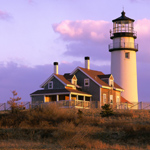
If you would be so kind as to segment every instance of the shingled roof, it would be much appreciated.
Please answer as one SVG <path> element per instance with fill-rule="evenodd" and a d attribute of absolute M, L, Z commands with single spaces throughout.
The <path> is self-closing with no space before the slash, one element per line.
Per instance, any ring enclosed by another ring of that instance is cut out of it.
<path fill-rule="evenodd" d="M 56 78 L 65 85 L 69 84 L 70 85 L 74 85 L 66 79 L 63 75 L 56 74 L 52 74 L 44 83 L 42 83 L 40 87 L 43 88 L 54 76 Z"/>
<path fill-rule="evenodd" d="M 30 94 L 31 95 L 35 95 L 39 94 L 37 95 L 43 94 L 41 95 L 46 94 L 52 94 L 56 93 L 55 94 L 60 93 L 64 94 L 63 93 L 65 94 L 66 93 L 68 93 L 68 94 L 72 92 L 72 93 L 76 93 L 86 95 L 91 96 L 90 94 L 74 89 L 50 89 L 48 90 L 38 90 Z"/>
<path fill-rule="evenodd" d="M 105 86 L 112 87 L 110 86 L 105 82 L 103 80 L 102 81 L 100 77 L 108 77 L 108 78 L 112 75 L 110 74 L 106 75 L 102 72 L 93 70 L 80 67 L 78 68 L 80 69 L 89 76 L 90 76 L 90 79 L 91 77 L 94 81 L 103 86 Z M 122 89 L 124 88 L 122 88 L 117 84 L 114 82 L 114 87 L 120 89 L 124 90 Z"/>
<path fill-rule="evenodd" d="M 70 82 L 62 75 L 55 74 L 58 78 L 66 84 L 74 85 Z"/>

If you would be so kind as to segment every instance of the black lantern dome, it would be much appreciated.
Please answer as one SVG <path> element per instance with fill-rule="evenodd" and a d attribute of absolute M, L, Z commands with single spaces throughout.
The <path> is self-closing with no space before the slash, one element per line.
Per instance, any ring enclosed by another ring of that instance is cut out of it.
<path fill-rule="evenodd" d="M 116 37 L 120 37 L 124 36 L 129 37 L 134 37 L 135 40 L 137 38 L 136 33 L 134 30 L 134 25 L 133 27 L 134 20 L 125 16 L 125 12 L 123 10 L 121 13 L 121 16 L 113 20 L 112 19 L 113 25 L 113 31 L 110 31 L 110 38 L 112 39 Z"/>

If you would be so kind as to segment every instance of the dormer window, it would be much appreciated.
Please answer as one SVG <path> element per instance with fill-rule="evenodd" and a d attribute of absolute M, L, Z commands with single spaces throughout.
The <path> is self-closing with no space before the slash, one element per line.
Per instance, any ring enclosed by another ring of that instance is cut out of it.
<path fill-rule="evenodd" d="M 48 89 L 53 89 L 53 81 L 50 81 L 48 84 Z"/>
<path fill-rule="evenodd" d="M 77 85 L 77 79 L 75 75 L 74 75 L 71 81 L 72 84 Z"/>
<path fill-rule="evenodd" d="M 72 84 L 77 85 L 77 80 L 73 80 L 72 83 Z"/>

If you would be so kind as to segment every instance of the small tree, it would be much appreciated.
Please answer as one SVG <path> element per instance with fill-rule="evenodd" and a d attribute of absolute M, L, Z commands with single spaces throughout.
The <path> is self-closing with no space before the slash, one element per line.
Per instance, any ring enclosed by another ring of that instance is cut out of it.
<path fill-rule="evenodd" d="M 102 110 L 100 114 L 102 117 L 108 117 L 114 115 L 112 108 L 111 109 L 110 104 L 104 104 L 106 105 L 102 106 Z"/>
<path fill-rule="evenodd" d="M 17 101 L 21 100 L 21 97 L 17 97 L 18 93 L 14 90 L 13 92 L 12 90 L 13 97 L 10 97 L 10 100 L 6 102 L 10 105 L 12 113 L 16 112 L 14 111 L 21 108 L 22 107 L 22 103 L 21 105 L 17 104 Z"/>

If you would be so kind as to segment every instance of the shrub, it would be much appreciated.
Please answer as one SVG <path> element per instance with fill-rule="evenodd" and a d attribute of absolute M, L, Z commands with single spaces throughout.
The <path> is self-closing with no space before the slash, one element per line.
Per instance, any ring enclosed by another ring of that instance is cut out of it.
<path fill-rule="evenodd" d="M 14 113 L 14 112 L 18 112 L 19 109 L 22 109 L 23 106 L 22 103 L 19 105 L 18 106 L 17 101 L 21 100 L 21 97 L 15 97 L 19 94 L 15 91 L 16 90 L 12 91 L 13 97 L 10 97 L 10 99 L 7 103 L 9 104 L 11 108 L 11 112 Z"/>
<path fill-rule="evenodd" d="M 106 105 L 102 106 L 102 110 L 103 109 L 100 114 L 102 117 L 108 117 L 114 115 L 113 111 L 110 106 L 110 104 L 104 104 Z"/>
<path fill-rule="evenodd" d="M 78 113 L 78 119 L 82 119 L 83 115 L 83 113 L 79 108 L 78 111 L 77 115 Z"/>

